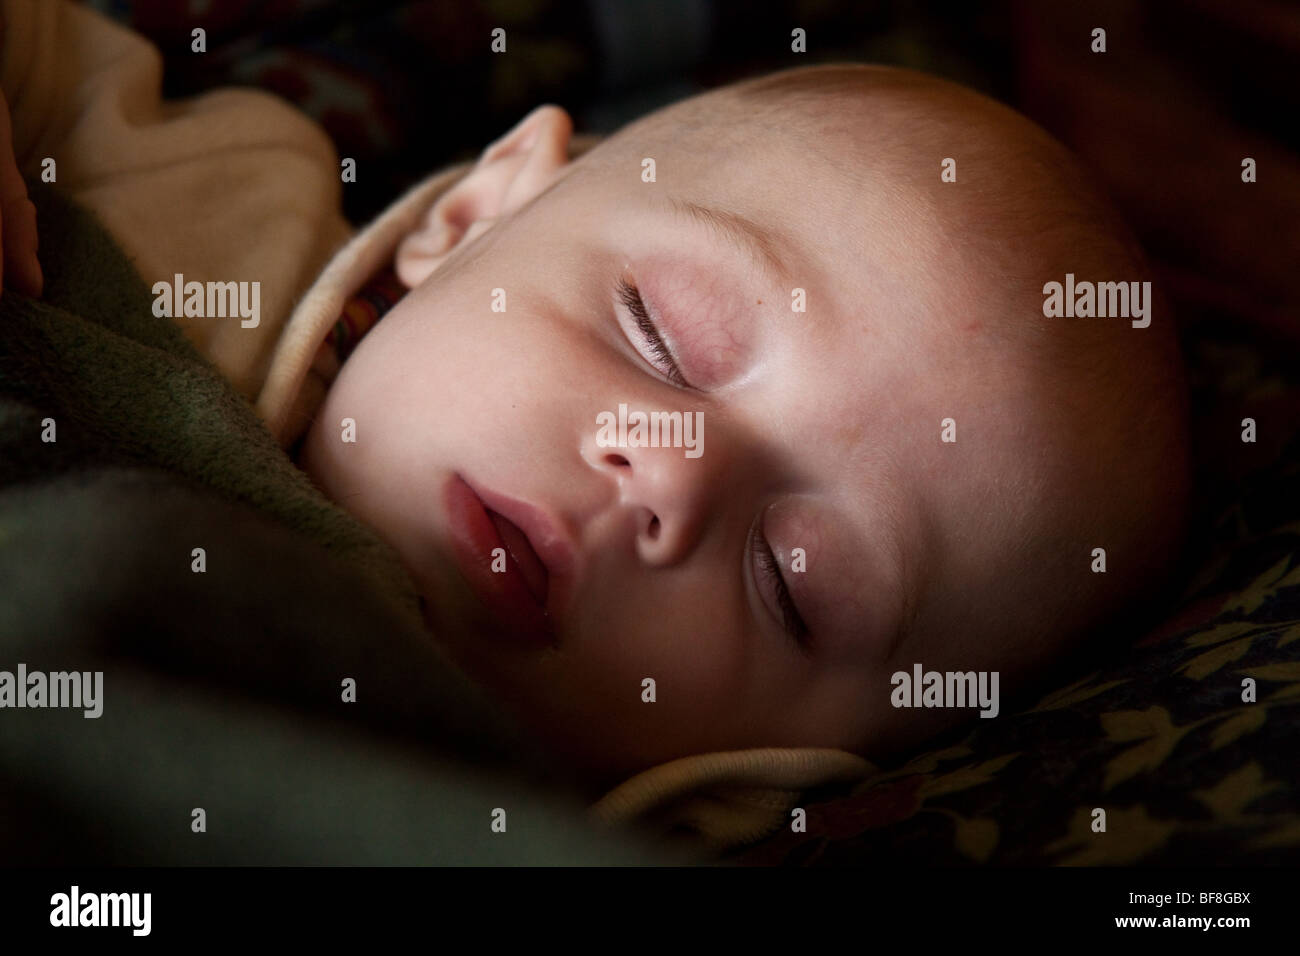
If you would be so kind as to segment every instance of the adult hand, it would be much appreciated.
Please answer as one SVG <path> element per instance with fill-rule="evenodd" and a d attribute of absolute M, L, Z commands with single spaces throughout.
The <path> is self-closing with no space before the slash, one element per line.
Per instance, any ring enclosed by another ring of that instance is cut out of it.
<path fill-rule="evenodd" d="M 43 277 L 37 256 L 38 240 L 35 206 L 28 197 L 25 183 L 18 169 L 13 147 L 9 110 L 4 95 L 0 91 L 0 244 L 3 248 L 3 255 L 0 261 L 0 288 L 7 285 L 27 295 L 40 297 L 43 286 Z"/>

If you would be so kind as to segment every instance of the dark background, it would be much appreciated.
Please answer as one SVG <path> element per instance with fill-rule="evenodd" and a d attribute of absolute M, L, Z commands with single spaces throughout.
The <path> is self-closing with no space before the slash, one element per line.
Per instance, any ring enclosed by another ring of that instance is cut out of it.
<path fill-rule="evenodd" d="M 556 102 L 573 114 L 578 131 L 606 133 L 651 109 L 735 79 L 797 65 L 832 60 L 902 63 L 962 79 L 1005 98 L 1015 92 L 1008 11 L 997 6 L 942 15 L 913 3 L 776 2 L 751 4 L 742 0 L 629 0 L 622 2 L 547 0 L 187 0 L 87 0 L 92 5 L 152 39 L 165 55 L 165 95 L 176 98 L 231 84 L 269 89 L 299 106 L 323 124 L 344 156 L 356 156 L 363 173 L 346 197 L 348 217 L 358 221 L 374 215 L 401 189 L 454 159 L 469 159 L 539 103 Z M 797 25 L 808 33 L 808 54 L 792 54 L 790 31 Z M 191 30 L 198 25 L 207 29 L 207 54 L 191 53 Z M 507 52 L 491 53 L 490 32 L 498 26 L 507 31 Z"/>

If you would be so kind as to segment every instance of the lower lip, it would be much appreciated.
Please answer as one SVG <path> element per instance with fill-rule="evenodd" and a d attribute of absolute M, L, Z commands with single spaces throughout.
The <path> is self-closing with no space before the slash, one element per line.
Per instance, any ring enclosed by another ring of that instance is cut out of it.
<path fill-rule="evenodd" d="M 550 617 L 533 597 L 522 573 L 508 557 L 505 572 L 492 571 L 493 550 L 505 546 L 483 503 L 471 487 L 455 474 L 445 488 L 444 497 L 452 548 L 459 569 L 473 591 L 499 624 L 503 635 L 522 645 L 533 647 L 554 646 L 554 634 Z"/>

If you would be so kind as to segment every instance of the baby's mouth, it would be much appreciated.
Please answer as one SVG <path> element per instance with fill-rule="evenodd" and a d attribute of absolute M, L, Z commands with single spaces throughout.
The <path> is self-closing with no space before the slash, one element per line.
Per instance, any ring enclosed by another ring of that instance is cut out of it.
<path fill-rule="evenodd" d="M 561 598 L 551 593 L 571 563 L 571 544 L 559 535 L 552 519 L 527 503 L 484 490 L 484 498 L 458 474 L 450 475 L 442 494 L 450 555 L 466 584 L 498 627 L 488 629 L 495 635 L 504 637 L 524 648 L 540 649 L 556 647 L 555 623 L 548 609 L 548 598 Z M 501 512 L 487 506 L 489 497 Z M 508 511 L 515 517 L 506 519 L 504 511 Z"/>
<path fill-rule="evenodd" d="M 549 575 L 547 568 L 532 546 L 527 536 L 521 529 L 504 517 L 491 509 L 485 508 L 486 513 L 500 535 L 509 555 L 521 572 L 530 593 L 539 606 L 545 610 L 547 606 Z"/>

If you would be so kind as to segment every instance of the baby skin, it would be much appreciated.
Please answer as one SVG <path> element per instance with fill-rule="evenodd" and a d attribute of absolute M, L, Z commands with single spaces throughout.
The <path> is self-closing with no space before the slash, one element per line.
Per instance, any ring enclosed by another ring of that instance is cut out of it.
<path fill-rule="evenodd" d="M 790 71 L 705 94 L 648 115 L 570 161 L 571 118 L 559 107 L 542 105 L 490 148 L 399 246 L 394 267 L 409 291 L 347 359 L 303 445 L 300 463 L 320 487 L 396 547 L 423 594 L 429 628 L 454 661 L 580 774 L 609 783 L 676 756 L 763 746 L 823 746 L 877 757 L 915 743 L 976 711 L 898 708 L 891 700 L 895 671 L 998 671 L 1004 695 L 1161 580 L 1180 544 L 1188 497 L 1186 408 L 1173 322 L 1156 307 L 1145 329 L 1119 318 L 1045 317 L 1043 287 L 1068 273 L 1116 282 L 1151 278 L 1139 250 L 1060 145 L 1019 115 L 968 90 L 904 70 L 844 65 Z M 698 423 L 697 448 L 610 439 L 619 407 Z M 356 443 L 340 441 L 340 419 L 356 421 Z"/>

